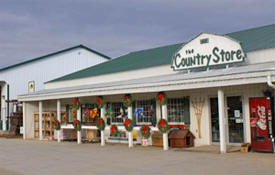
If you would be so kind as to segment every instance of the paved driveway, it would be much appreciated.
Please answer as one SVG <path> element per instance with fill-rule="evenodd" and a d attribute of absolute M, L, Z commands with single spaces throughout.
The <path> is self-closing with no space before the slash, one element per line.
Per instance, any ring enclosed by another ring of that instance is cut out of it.
<path fill-rule="evenodd" d="M 60 175 L 64 174 L 69 175 L 73 174 L 78 175 L 136 175 L 158 174 L 173 175 L 179 174 L 194 175 L 227 175 L 231 174 L 238 175 L 271 175 L 275 174 L 275 155 L 271 154 L 249 153 L 235 153 L 221 154 L 201 152 L 186 151 L 179 149 L 171 149 L 168 151 L 162 151 L 162 149 L 157 147 L 146 147 L 136 146 L 132 149 L 128 149 L 127 145 L 115 144 L 107 144 L 104 148 L 97 144 L 86 144 L 78 145 L 74 142 L 64 142 L 59 144 L 56 142 L 32 141 L 25 141 L 18 139 L 8 139 L 0 138 L 0 175 Z"/>

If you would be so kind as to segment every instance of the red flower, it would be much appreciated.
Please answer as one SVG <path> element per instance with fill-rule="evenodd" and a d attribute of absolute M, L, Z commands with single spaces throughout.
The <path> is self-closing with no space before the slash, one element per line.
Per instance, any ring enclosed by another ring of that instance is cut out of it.
<path fill-rule="evenodd" d="M 99 96 L 97 99 L 98 104 L 101 105 L 102 103 L 101 98 Z"/>
<path fill-rule="evenodd" d="M 59 123 L 59 121 L 57 119 L 55 122 L 55 125 L 58 125 Z"/>
<path fill-rule="evenodd" d="M 113 124 L 111 127 L 111 132 L 114 133 L 115 131 L 115 126 Z"/>
<path fill-rule="evenodd" d="M 74 105 L 77 105 L 78 103 L 78 99 L 76 97 L 74 100 Z"/>
<path fill-rule="evenodd" d="M 102 125 L 103 121 L 100 117 L 99 122 L 100 125 L 101 123 Z"/>
<path fill-rule="evenodd" d="M 128 127 L 130 122 L 128 118 L 125 120 L 125 126 Z"/>
<path fill-rule="evenodd" d="M 75 125 L 78 125 L 78 120 L 75 120 L 74 124 L 75 122 Z"/>
<path fill-rule="evenodd" d="M 129 99 L 129 96 L 125 96 L 125 98 L 128 102 Z"/>
<path fill-rule="evenodd" d="M 159 122 L 162 127 L 163 129 L 165 124 L 165 123 L 163 119 L 160 119 L 160 122 Z"/>
<path fill-rule="evenodd" d="M 147 128 L 144 124 L 142 127 L 144 131 L 145 135 L 146 134 L 148 133 Z"/>
<path fill-rule="evenodd" d="M 163 95 L 164 94 L 160 93 L 158 95 L 159 100 L 162 101 L 163 99 Z"/>

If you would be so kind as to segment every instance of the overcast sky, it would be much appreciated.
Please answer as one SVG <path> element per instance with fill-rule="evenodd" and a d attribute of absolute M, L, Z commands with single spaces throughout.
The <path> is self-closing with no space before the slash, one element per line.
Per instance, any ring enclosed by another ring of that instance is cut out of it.
<path fill-rule="evenodd" d="M 103 53 L 114 58 L 132 51 L 150 48 L 187 41 L 201 32 L 208 32 L 221 34 L 225 34 L 231 32 L 275 23 L 275 0 L 42 0 L 0 0 L 0 67 L 2 67 L 22 61 L 81 44 Z"/>

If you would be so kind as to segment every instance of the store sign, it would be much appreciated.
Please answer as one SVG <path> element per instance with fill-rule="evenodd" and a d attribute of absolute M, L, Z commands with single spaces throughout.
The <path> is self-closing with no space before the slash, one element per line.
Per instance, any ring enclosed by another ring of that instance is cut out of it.
<path fill-rule="evenodd" d="M 214 66 L 224 64 L 230 64 L 234 63 L 243 62 L 245 58 L 245 54 L 239 42 L 236 41 L 226 36 L 202 33 L 194 39 L 187 43 L 175 54 L 173 58 L 171 67 L 175 70 L 181 70 L 194 68 Z"/>

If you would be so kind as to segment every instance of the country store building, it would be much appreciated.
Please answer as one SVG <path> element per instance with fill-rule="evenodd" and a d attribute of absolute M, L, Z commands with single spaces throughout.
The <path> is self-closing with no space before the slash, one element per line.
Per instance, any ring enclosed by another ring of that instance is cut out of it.
<path fill-rule="evenodd" d="M 253 133 L 250 126 L 251 114 L 255 112 L 251 100 L 261 98 L 273 99 L 274 87 L 271 80 L 275 80 L 275 25 L 260 27 L 222 35 L 203 33 L 199 34 L 188 42 L 140 51 L 130 53 L 111 60 L 68 75 L 46 82 L 44 90 L 19 96 L 19 100 L 23 102 L 24 139 L 30 139 L 37 138 L 43 140 L 47 135 L 42 119 L 47 112 L 53 111 L 57 112 L 56 118 L 61 122 L 61 129 L 56 136 L 59 141 L 66 138 L 74 129 L 73 122 L 77 119 L 81 122 L 82 126 L 75 136 L 80 144 L 84 137 L 90 136 L 92 132 L 98 135 L 95 118 L 96 114 L 105 119 L 106 127 L 101 133 L 102 145 L 104 145 L 103 140 L 109 142 L 129 142 L 130 148 L 133 143 L 142 143 L 142 137 L 140 127 L 147 125 L 154 131 L 158 131 L 156 124 L 162 118 L 167 119 L 169 128 L 188 128 L 195 137 L 195 146 L 215 144 L 220 142 L 220 152 L 226 152 L 226 145 L 233 145 L 251 141 Z M 124 121 L 127 116 L 133 120 L 134 126 L 133 132 L 125 132 Z M 264 119 L 255 121 L 263 129 L 268 128 L 271 136 L 273 135 L 271 125 L 266 127 L 267 123 Z M 117 137 L 110 137 L 110 129 L 111 125 L 117 126 L 119 133 Z M 127 93 L 131 99 L 133 103 L 126 108 L 122 106 Z M 72 110 L 76 97 L 80 105 L 75 116 Z M 162 105 L 157 102 L 160 91 L 167 102 Z M 167 134 L 163 134 L 163 143 L 164 149 L 168 149 L 168 139 Z M 102 100 L 103 108 L 98 108 L 98 96 Z M 267 108 L 273 111 L 273 107 L 269 104 Z M 73 133 L 68 137 L 74 137 Z M 149 145 L 152 142 L 149 137 Z"/>

